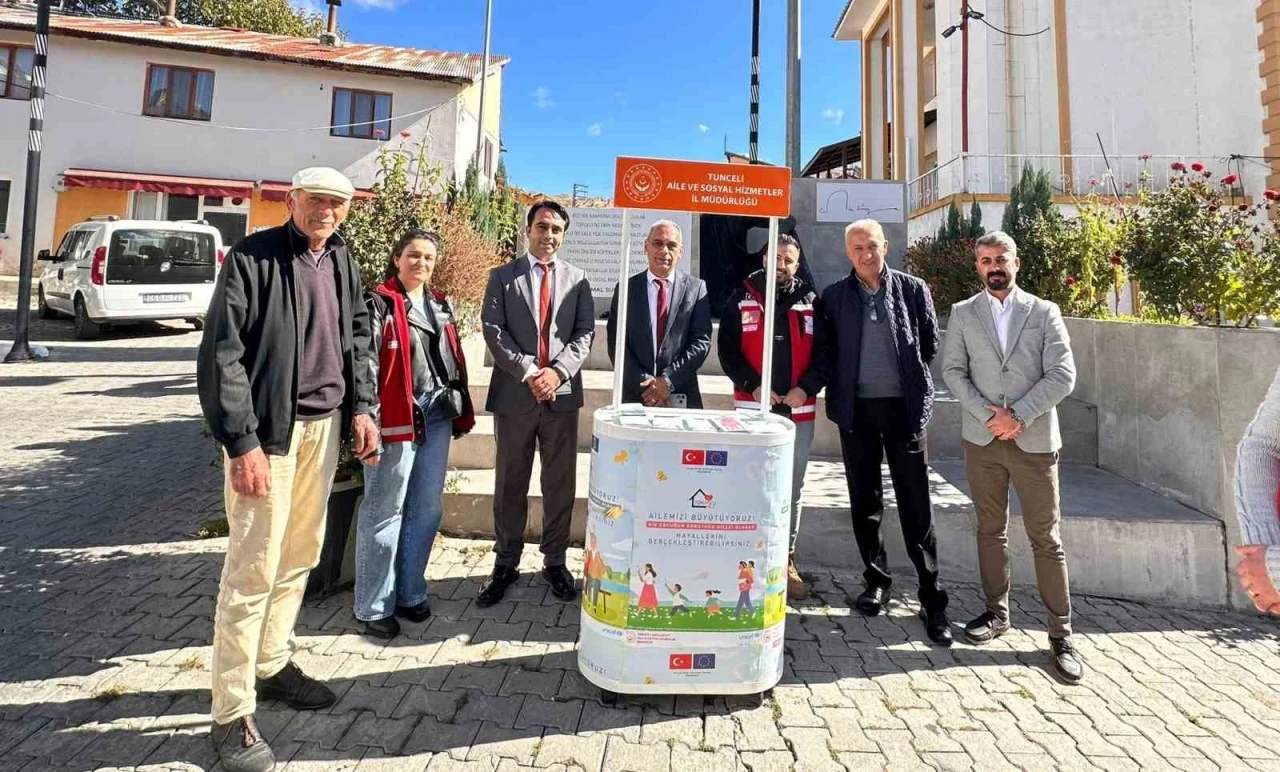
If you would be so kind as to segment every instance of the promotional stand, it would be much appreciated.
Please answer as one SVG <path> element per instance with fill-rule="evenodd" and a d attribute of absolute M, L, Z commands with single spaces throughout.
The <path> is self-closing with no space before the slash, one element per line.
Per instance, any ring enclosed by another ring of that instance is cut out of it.
<path fill-rule="evenodd" d="M 624 355 L 620 349 L 615 361 L 613 403 L 594 414 L 578 669 L 611 702 L 620 694 L 762 694 L 777 684 L 782 675 L 794 424 L 770 412 L 772 346 L 764 346 L 760 409 L 728 411 L 672 409 L 621 403 Z M 766 308 L 763 317 L 742 321 L 763 326 L 763 340 L 772 341 L 775 309 L 778 219 L 789 215 L 790 177 L 786 168 L 618 158 L 614 205 L 624 208 L 618 291 L 618 331 L 625 337 L 630 270 L 630 209 L 638 208 L 769 217 Z"/>

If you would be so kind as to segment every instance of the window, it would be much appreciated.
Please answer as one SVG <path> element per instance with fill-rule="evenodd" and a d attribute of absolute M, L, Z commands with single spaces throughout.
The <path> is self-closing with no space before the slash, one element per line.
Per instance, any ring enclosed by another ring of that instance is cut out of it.
<path fill-rule="evenodd" d="M 10 201 L 11 181 L 7 180 L 0 180 L 0 233 L 7 233 L 7 218 Z"/>
<path fill-rule="evenodd" d="M 370 138 L 385 141 L 389 139 L 391 132 L 392 94 L 340 88 L 334 88 L 331 136 Z"/>
<path fill-rule="evenodd" d="M 11 46 L 0 46 L 0 98 L 27 100 L 30 96 L 34 58 L 34 49 Z"/>
<path fill-rule="evenodd" d="M 148 65 L 147 74 L 144 114 L 151 116 L 208 121 L 211 117 L 214 81 L 213 71 L 161 65 Z"/>
<path fill-rule="evenodd" d="M 484 142 L 484 150 L 483 154 L 484 172 L 486 178 L 492 179 L 494 172 L 494 146 L 492 141 L 486 138 Z"/>

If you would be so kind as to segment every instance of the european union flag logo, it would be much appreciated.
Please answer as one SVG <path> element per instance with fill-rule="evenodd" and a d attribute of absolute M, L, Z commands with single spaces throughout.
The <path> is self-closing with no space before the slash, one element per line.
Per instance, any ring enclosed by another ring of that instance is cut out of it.
<path fill-rule="evenodd" d="M 712 653 L 703 653 L 699 654 L 694 654 L 692 667 L 696 670 L 713 670 L 716 666 L 716 655 Z"/>
<path fill-rule="evenodd" d="M 706 454 L 706 466 L 727 466 L 728 453 L 727 450 L 708 450 Z"/>

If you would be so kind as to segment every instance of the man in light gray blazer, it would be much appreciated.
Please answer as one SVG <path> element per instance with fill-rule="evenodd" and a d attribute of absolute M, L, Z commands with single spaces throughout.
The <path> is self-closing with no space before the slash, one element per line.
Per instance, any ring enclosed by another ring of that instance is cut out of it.
<path fill-rule="evenodd" d="M 495 418 L 496 472 L 494 502 L 495 570 L 481 587 L 476 603 L 483 608 L 497 603 L 517 578 L 528 514 L 528 495 L 535 445 L 541 457 L 541 486 L 544 510 L 541 547 L 544 558 L 543 574 L 556 598 L 571 600 L 576 596 L 573 578 L 565 565 L 575 493 L 578 415 L 584 401 L 580 370 L 589 353 L 594 333 L 594 305 L 589 283 L 583 271 L 556 257 L 569 225 L 569 213 L 554 200 L 535 203 L 527 215 L 528 254 L 490 272 L 481 314 L 483 331 L 494 365 L 485 407 Z"/>
<path fill-rule="evenodd" d="M 622 402 L 699 409 L 703 407 L 697 373 L 709 353 L 713 327 L 706 286 L 703 280 L 676 270 L 682 251 L 682 235 L 678 226 L 669 220 L 659 220 L 652 225 L 644 243 L 649 269 L 630 277 L 627 320 L 624 329 Z M 617 317 L 619 288 L 615 287 L 607 329 L 608 352 L 612 363 L 617 359 L 618 321 Z"/>
<path fill-rule="evenodd" d="M 1058 474 L 1058 452 L 1062 444 L 1056 407 L 1074 389 L 1076 373 L 1067 330 L 1058 307 L 1017 287 L 1016 276 L 1020 265 L 1015 241 L 1005 233 L 992 231 L 976 242 L 977 269 L 986 288 L 982 293 L 953 306 L 945 335 L 944 381 L 963 407 L 962 432 L 969 486 L 976 510 L 979 565 L 988 610 L 965 627 L 966 638 L 973 644 L 986 644 L 1009 630 L 1010 571 L 1007 544 L 1009 486 L 1011 481 L 1021 502 L 1024 524 L 1032 547 L 1039 590 L 1048 613 L 1051 659 L 1060 678 L 1073 684 L 1083 677 L 1083 664 L 1071 640 L 1071 609 L 1067 565 L 1059 529 L 1061 516 Z"/>

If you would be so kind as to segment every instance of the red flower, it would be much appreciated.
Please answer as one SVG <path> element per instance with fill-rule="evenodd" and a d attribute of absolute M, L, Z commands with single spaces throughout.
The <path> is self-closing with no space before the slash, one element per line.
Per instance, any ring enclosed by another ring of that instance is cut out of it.
<path fill-rule="evenodd" d="M 1076 285 L 1076 279 L 1073 277 L 1066 277 L 1065 282 L 1066 286 L 1071 287 Z"/>
<path fill-rule="evenodd" d="M 1212 176 L 1212 171 L 1210 170 L 1207 170 L 1203 171 L 1203 176 L 1207 179 L 1211 178 Z"/>
<path fill-rule="evenodd" d="M 1123 261 L 1121 257 L 1117 255 L 1112 257 L 1110 261 L 1112 265 L 1117 267 L 1121 265 Z"/>
<path fill-rule="evenodd" d="M 1205 167 L 1201 162 L 1196 162 L 1191 165 L 1191 170 L 1198 173 L 1204 171 Z"/>
<path fill-rule="evenodd" d="M 1208 207 L 1208 211 L 1212 213 L 1216 212 L 1219 210 L 1219 206 L 1217 204 L 1213 204 Z"/>
<path fill-rule="evenodd" d="M 1187 168 L 1185 163 L 1178 161 L 1171 163 L 1171 169 L 1175 171 L 1186 171 Z"/>
<path fill-rule="evenodd" d="M 405 129 L 400 132 L 400 136 L 403 138 L 408 138 L 412 136 L 412 131 Z"/>
<path fill-rule="evenodd" d="M 1238 210 L 1241 212 L 1248 212 L 1249 210 L 1249 206 L 1245 204 L 1242 204 L 1238 206 Z"/>
<path fill-rule="evenodd" d="M 1280 201 L 1280 192 L 1273 190 L 1269 189 L 1264 192 L 1265 198 L 1269 201 Z"/>
<path fill-rule="evenodd" d="M 1143 161 L 1147 161 L 1151 159 L 1151 154 L 1140 154 L 1139 159 Z"/>
<path fill-rule="evenodd" d="M 1131 189 L 1135 186 L 1133 182 L 1126 182 L 1125 184 L 1125 188 L 1127 189 Z"/>
<path fill-rule="evenodd" d="M 1237 175 L 1233 174 L 1227 176 L 1222 179 L 1222 184 L 1229 186 L 1233 186 L 1237 183 L 1239 179 Z"/>
<path fill-rule="evenodd" d="M 1241 250 L 1246 250 L 1250 247 L 1248 241 L 1244 239 L 1236 240 L 1236 247 Z"/>
<path fill-rule="evenodd" d="M 1095 187 L 1100 185 L 1100 184 L 1099 180 L 1095 179 L 1091 179 L 1090 181 L 1090 185 Z"/>

